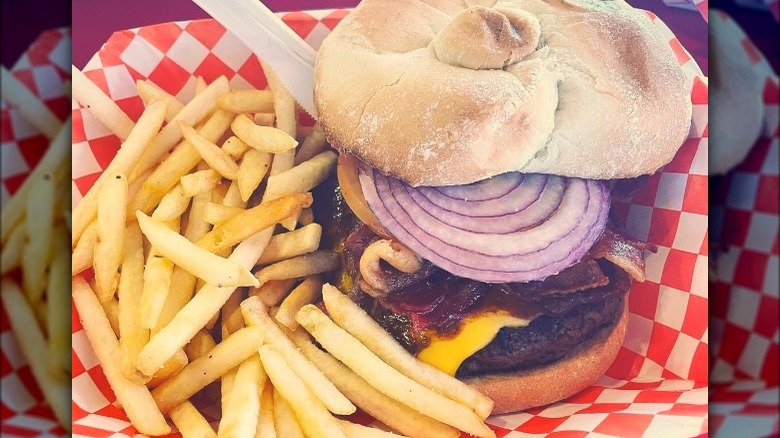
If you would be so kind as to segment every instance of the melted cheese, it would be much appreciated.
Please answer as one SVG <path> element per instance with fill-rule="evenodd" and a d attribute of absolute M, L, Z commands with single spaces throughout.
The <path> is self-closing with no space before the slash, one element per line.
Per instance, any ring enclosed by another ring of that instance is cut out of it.
<path fill-rule="evenodd" d="M 462 363 L 469 357 L 488 345 L 495 337 L 500 329 L 504 327 L 523 327 L 529 324 L 531 320 L 514 317 L 503 313 L 489 313 L 472 318 L 463 322 L 460 332 L 453 337 L 441 337 L 435 336 L 430 339 L 430 344 L 417 355 L 418 359 L 431 365 L 453 376 Z"/>

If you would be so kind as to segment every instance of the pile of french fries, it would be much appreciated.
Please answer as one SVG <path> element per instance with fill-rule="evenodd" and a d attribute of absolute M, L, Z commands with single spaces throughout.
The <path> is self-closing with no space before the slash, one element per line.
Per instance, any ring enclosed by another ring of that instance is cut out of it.
<path fill-rule="evenodd" d="M 414 359 L 347 297 L 319 277 L 340 267 L 339 254 L 319 249 L 323 226 L 313 221 L 311 190 L 327 178 L 335 167 L 337 158 L 316 126 L 298 145 L 295 103 L 273 74 L 267 73 L 270 90 L 231 90 L 225 77 L 201 84 L 190 102 L 181 102 L 150 82 L 138 81 L 137 88 L 147 107 L 136 124 L 119 115 L 120 109 L 79 71 L 73 70 L 73 96 L 124 141 L 116 157 L 73 211 L 72 293 L 82 325 L 118 401 L 139 433 L 155 436 L 172 432 L 168 418 L 184 437 L 458 437 L 461 430 L 479 437 L 495 436 L 483 421 L 490 413 L 493 402 L 463 383 Z M 359 407 L 395 432 L 348 422 L 341 417 L 355 413 Z M 203 408 L 219 404 L 220 419 L 205 416 Z M 329 316 L 313 304 L 323 301 Z"/>
<path fill-rule="evenodd" d="M 0 296 L 12 330 L 46 401 L 63 427 L 70 431 L 71 419 L 70 403 L 71 347 L 70 299 L 67 269 L 71 261 L 67 244 L 71 223 L 70 198 L 69 194 L 71 119 L 63 123 L 46 106 L 43 102 L 4 68 L 0 67 L 3 100 L 18 110 L 22 117 L 50 140 L 49 148 L 38 164 L 3 208 L 0 226 L 2 231 L 1 276 Z"/>

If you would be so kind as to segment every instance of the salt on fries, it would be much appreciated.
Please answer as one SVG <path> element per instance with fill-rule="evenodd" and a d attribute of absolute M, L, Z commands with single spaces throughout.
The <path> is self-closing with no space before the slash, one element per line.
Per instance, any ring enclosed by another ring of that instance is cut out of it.
<path fill-rule="evenodd" d="M 185 437 L 396 437 L 401 435 L 348 422 L 336 416 L 353 414 L 359 406 L 397 432 L 413 437 L 454 438 L 462 430 L 482 437 L 493 436 L 483 422 L 484 400 L 447 375 L 418 382 L 406 374 L 415 360 L 387 335 L 354 338 L 351 333 L 364 322 L 357 306 L 343 303 L 350 299 L 323 283 L 321 275 L 340 268 L 340 255 L 320 248 L 323 227 L 313 220 L 311 191 L 334 172 L 336 157 L 317 126 L 297 148 L 295 103 L 273 74 L 269 74 L 270 91 L 230 90 L 224 77 L 206 85 L 201 79 L 194 99 L 183 103 L 148 80 L 135 84 L 147 107 L 115 158 L 73 213 L 73 295 L 84 326 L 111 385 L 135 428 L 148 435 L 168 434 L 167 415 Z M 198 409 L 204 395 L 221 402 L 222 417 L 215 429 Z M 4 232 L 10 245 L 24 247 L 26 235 L 15 225 Z M 333 307 L 335 323 L 312 305 L 324 297 L 327 308 Z M 91 267 L 96 273 L 95 289 L 78 275 Z M 16 257 L 3 255 L 3 268 L 20 264 Z M 316 347 L 309 332 L 329 351 Z"/>

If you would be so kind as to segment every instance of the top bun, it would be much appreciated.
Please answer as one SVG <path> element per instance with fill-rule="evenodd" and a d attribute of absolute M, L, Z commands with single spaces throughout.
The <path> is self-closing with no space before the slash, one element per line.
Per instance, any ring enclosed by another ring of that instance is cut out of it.
<path fill-rule="evenodd" d="M 596 179 L 627 178 L 653 172 L 670 161 L 687 136 L 690 127 L 691 109 L 688 84 L 666 39 L 643 13 L 618 0 L 364 0 L 324 41 L 317 57 L 314 95 L 320 124 L 331 144 L 343 152 L 354 154 L 376 169 L 415 185 L 454 185 L 474 182 L 508 171 L 536 172 Z"/>

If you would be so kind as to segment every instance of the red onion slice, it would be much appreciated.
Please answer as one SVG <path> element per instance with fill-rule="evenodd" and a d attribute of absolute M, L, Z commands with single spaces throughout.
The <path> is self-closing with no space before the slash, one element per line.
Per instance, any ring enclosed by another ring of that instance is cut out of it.
<path fill-rule="evenodd" d="M 539 191 L 536 186 L 526 192 L 533 196 L 530 202 L 522 201 L 515 205 L 511 212 L 492 216 L 479 216 L 475 217 L 460 213 L 457 211 L 472 211 L 476 209 L 474 204 L 467 201 L 460 201 L 458 209 L 447 209 L 437 205 L 419 191 L 406 187 L 406 191 L 413 201 L 430 214 L 442 222 L 456 228 L 481 234 L 486 233 L 509 233 L 519 231 L 539 224 L 547 219 L 560 205 L 567 182 L 562 178 L 555 177 L 546 179 L 546 184 Z M 512 200 L 507 198 L 506 205 L 511 205 Z M 516 190 L 520 193 L 524 190 Z M 523 214 L 518 214 L 521 210 Z"/>
<path fill-rule="evenodd" d="M 604 230 L 609 208 L 609 194 L 604 184 L 598 181 L 528 174 L 523 178 L 494 178 L 478 183 L 492 195 L 479 197 L 479 201 L 456 200 L 455 195 L 470 199 L 474 184 L 458 189 L 446 187 L 446 196 L 450 201 L 434 198 L 450 205 L 457 205 L 458 212 L 442 207 L 429 198 L 433 190 L 444 196 L 445 189 L 416 188 L 372 170 L 361 169 L 359 179 L 368 205 L 382 224 L 402 243 L 430 262 L 455 275 L 485 282 L 523 282 L 543 279 L 558 272 L 575 263 L 589 250 Z M 493 209 L 503 201 L 505 213 L 498 216 L 484 215 L 484 208 Z M 523 192 L 534 193 L 531 202 L 517 203 L 525 199 Z M 489 187 L 494 179 L 499 188 Z M 472 214 L 463 214 L 470 206 Z M 518 182 L 513 188 L 509 181 Z"/>
<path fill-rule="evenodd" d="M 536 201 L 547 184 L 549 176 L 545 175 L 534 174 L 524 179 L 517 178 L 513 180 L 516 185 L 509 187 L 502 185 L 502 191 L 494 190 L 483 182 L 494 179 L 485 180 L 481 182 L 461 187 L 468 187 L 469 191 L 462 190 L 459 197 L 450 196 L 446 193 L 454 193 L 453 186 L 439 189 L 430 187 L 419 187 L 415 189 L 427 198 L 432 203 L 444 209 L 460 214 L 477 217 L 494 217 L 509 214 L 513 214 Z M 483 187 L 496 196 L 486 197 L 481 197 L 475 192 L 478 187 Z M 516 173 L 512 175 L 521 175 Z"/>

